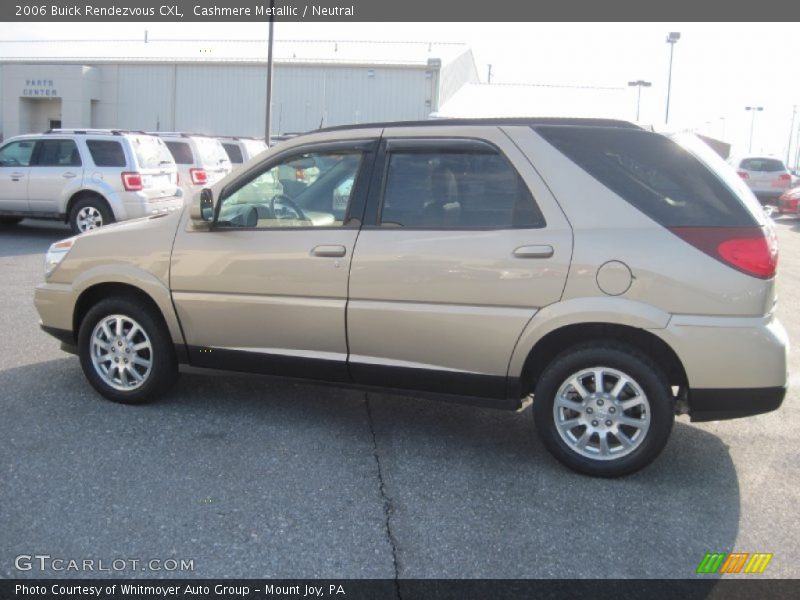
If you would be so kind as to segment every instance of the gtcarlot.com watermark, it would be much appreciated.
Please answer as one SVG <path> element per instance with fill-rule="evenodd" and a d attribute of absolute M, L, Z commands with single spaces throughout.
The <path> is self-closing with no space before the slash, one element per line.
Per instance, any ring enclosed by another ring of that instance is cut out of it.
<path fill-rule="evenodd" d="M 61 557 L 54 557 L 48 554 L 22 554 L 15 557 L 13 566 L 19 571 L 64 572 L 139 572 L 143 571 L 158 572 L 194 572 L 194 559 L 140 559 L 136 558 L 90 559 L 77 559 Z"/>

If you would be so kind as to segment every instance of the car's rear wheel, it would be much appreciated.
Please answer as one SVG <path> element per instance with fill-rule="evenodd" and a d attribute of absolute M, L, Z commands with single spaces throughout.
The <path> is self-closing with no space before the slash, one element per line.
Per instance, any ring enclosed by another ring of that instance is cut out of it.
<path fill-rule="evenodd" d="M 177 364 L 174 348 L 162 319 L 152 310 L 128 298 L 120 297 L 103 300 L 89 310 L 80 327 L 78 341 L 81 366 L 91 385 L 102 395 L 112 401 L 133 404 L 145 402 L 154 399 L 169 389 L 177 377 Z"/>
<path fill-rule="evenodd" d="M 15 225 L 21 222 L 24 219 L 21 217 L 0 217 L 0 225 L 9 226 Z"/>
<path fill-rule="evenodd" d="M 662 370 L 638 349 L 622 344 L 611 342 L 579 345 L 565 351 L 556 357 L 541 376 L 536 386 L 534 398 L 534 415 L 537 429 L 545 446 L 561 462 L 575 471 L 594 476 L 615 477 L 635 472 L 650 464 L 666 445 L 674 420 L 674 405 L 669 384 Z"/>
<path fill-rule="evenodd" d="M 70 211 L 69 218 L 69 222 L 73 232 L 79 234 L 114 222 L 114 216 L 105 200 L 99 196 L 92 195 L 84 197 L 76 202 Z"/>

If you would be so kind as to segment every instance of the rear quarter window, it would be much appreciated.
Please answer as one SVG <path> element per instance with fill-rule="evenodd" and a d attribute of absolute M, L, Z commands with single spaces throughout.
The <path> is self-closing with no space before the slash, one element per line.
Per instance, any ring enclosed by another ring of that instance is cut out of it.
<path fill-rule="evenodd" d="M 237 144 L 233 143 L 221 143 L 226 152 L 231 162 L 238 164 L 244 162 L 243 157 L 241 150 Z"/>
<path fill-rule="evenodd" d="M 86 143 L 93 161 L 96 166 L 101 167 L 125 167 L 127 162 L 122 144 L 118 141 L 100 140 L 87 140 Z"/>
<path fill-rule="evenodd" d="M 534 129 L 566 156 L 601 183 L 648 216 L 665 227 L 713 227 L 717 226 L 746 227 L 758 224 L 742 199 L 714 171 L 685 149 L 665 136 L 640 130 L 595 127 L 541 126 Z"/>
<path fill-rule="evenodd" d="M 165 143 L 169 151 L 177 164 L 184 165 L 190 165 L 194 164 L 194 160 L 191 148 L 189 144 L 185 142 L 171 141 L 166 141 Z"/>

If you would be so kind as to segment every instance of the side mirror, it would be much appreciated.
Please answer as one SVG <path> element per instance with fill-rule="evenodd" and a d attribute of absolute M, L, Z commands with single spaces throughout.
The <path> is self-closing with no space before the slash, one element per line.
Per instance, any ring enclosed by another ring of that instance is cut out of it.
<path fill-rule="evenodd" d="M 207 223 L 213 219 L 214 206 L 213 201 L 213 194 L 212 190 L 208 188 L 203 188 L 201 192 L 192 198 L 190 213 L 190 218 L 198 224 Z"/>

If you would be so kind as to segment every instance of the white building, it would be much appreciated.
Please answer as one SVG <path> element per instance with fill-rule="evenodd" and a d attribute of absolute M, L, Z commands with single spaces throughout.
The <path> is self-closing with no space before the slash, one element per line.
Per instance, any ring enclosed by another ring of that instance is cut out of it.
<path fill-rule="evenodd" d="M 263 40 L 240 41 L 143 40 L 139 41 L 80 41 L 18 42 L 0 39 L 0 136 L 7 138 L 22 133 L 43 131 L 53 127 L 185 131 L 222 135 L 264 136 L 266 84 L 266 44 Z M 426 119 L 467 83 L 479 81 L 472 50 L 461 44 L 330 41 L 275 41 L 272 116 L 272 134 L 306 131 L 329 125 L 392 120 Z"/>

